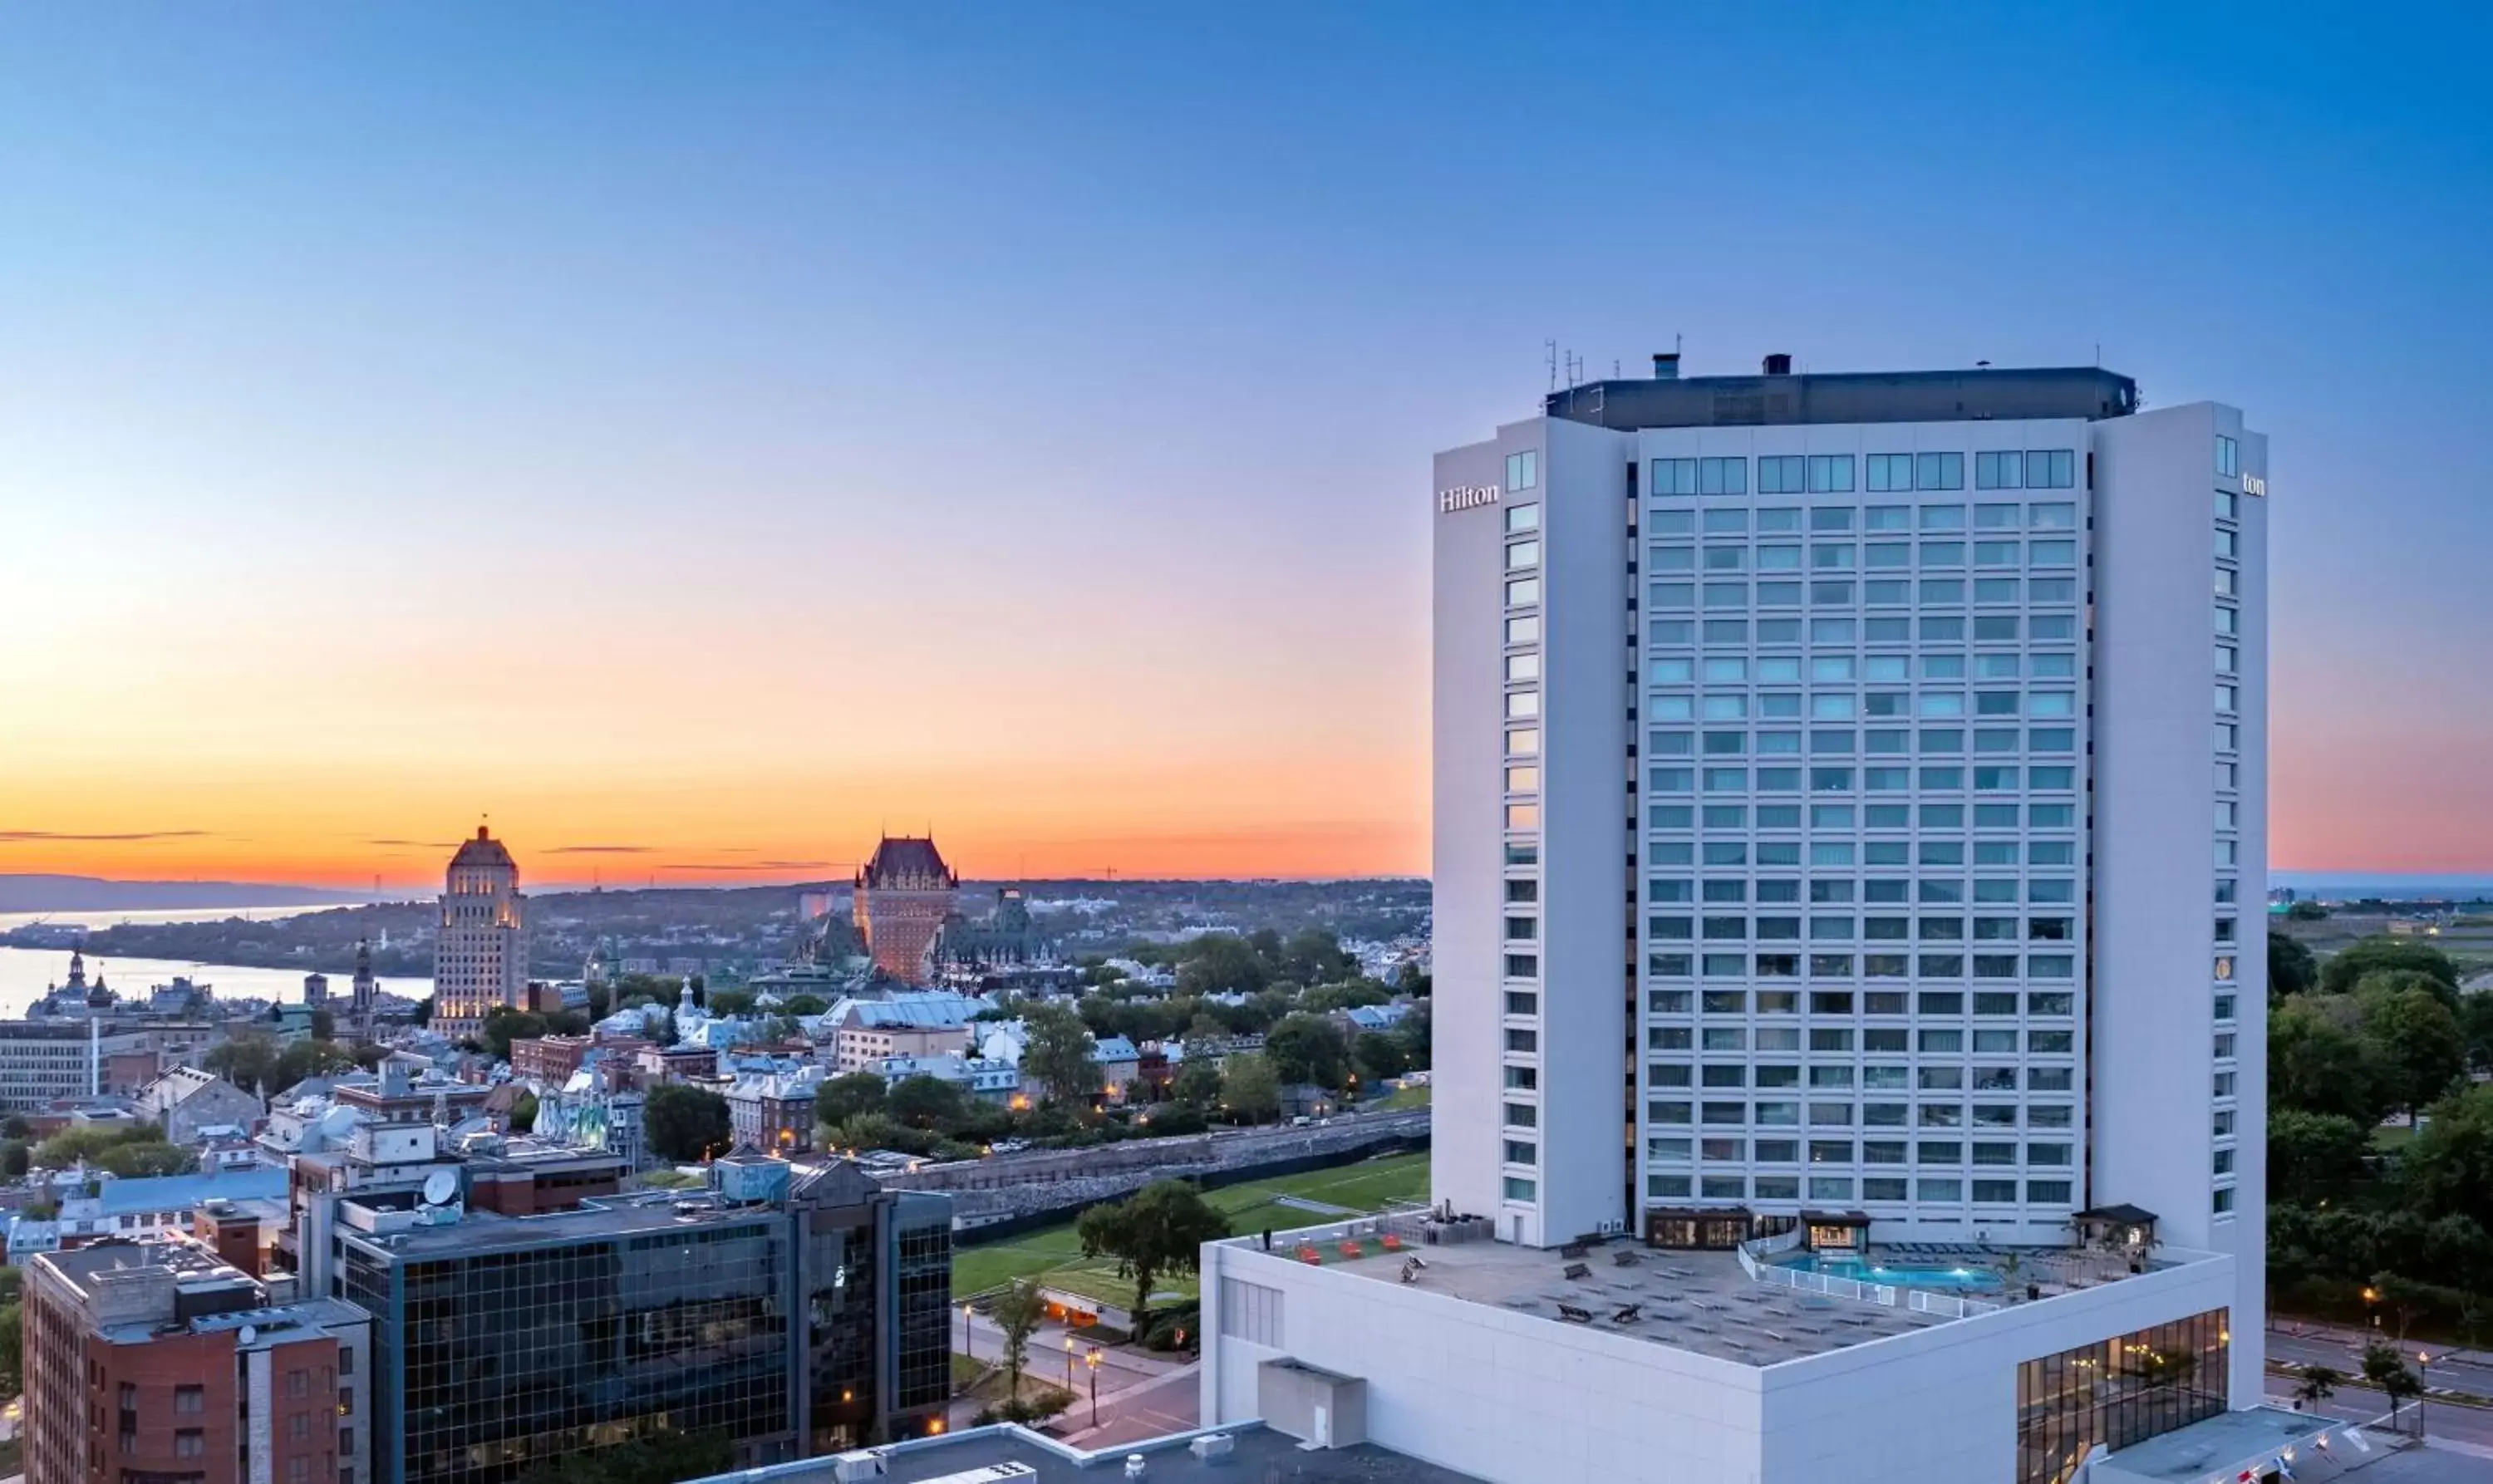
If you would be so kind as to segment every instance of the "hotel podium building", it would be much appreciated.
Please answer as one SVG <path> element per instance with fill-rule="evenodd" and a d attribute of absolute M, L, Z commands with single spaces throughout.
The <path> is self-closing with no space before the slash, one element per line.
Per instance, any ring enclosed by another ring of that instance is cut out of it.
<path fill-rule="evenodd" d="M 1207 1251 L 1207 1309 L 1222 1325 L 1203 1381 L 1207 1421 L 1252 1413 L 1282 1361 L 1359 1380 L 1368 1437 L 1487 1477 L 1761 1479 L 2067 1480 L 2089 1456 L 2260 1401 L 2263 1374 L 2267 438 L 2211 402 L 2143 410 L 2134 381 L 2098 368 L 1798 375 L 1777 355 L 1759 375 L 1682 379 L 1667 355 L 1653 376 L 1554 393 L 1541 415 L 1436 458 L 1434 475 L 1434 1125 L 1431 1220 L 1384 1233 L 1426 1264 L 1367 1283 L 1382 1255 L 1229 1243 Z"/>

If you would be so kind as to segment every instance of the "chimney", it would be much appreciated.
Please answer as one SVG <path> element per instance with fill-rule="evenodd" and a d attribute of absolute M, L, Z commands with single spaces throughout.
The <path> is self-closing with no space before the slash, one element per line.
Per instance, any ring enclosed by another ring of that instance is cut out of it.
<path fill-rule="evenodd" d="M 1678 380 L 1680 354 L 1675 351 L 1667 353 L 1656 353 L 1652 354 L 1653 377 L 1657 380 Z"/>
<path fill-rule="evenodd" d="M 1768 376 L 1779 376 L 1789 375 L 1791 371 L 1791 357 L 1786 353 L 1770 353 L 1763 357 L 1762 373 Z"/>

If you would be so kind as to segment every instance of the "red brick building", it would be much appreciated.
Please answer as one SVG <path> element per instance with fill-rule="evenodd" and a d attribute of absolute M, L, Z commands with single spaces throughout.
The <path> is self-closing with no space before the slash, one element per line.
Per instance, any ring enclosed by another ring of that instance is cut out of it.
<path fill-rule="evenodd" d="M 929 838 L 886 836 L 855 881 L 855 921 L 877 970 L 912 985 L 926 983 L 931 979 L 935 947 L 955 902 L 958 880 Z"/>
<path fill-rule="evenodd" d="M 293 1301 L 291 1280 L 266 1284 L 193 1246 L 115 1242 L 33 1257 L 27 1265 L 24 1297 L 26 1396 L 24 1425 L 26 1484 L 368 1484 L 369 1318 L 354 1305 L 327 1297 Z"/>

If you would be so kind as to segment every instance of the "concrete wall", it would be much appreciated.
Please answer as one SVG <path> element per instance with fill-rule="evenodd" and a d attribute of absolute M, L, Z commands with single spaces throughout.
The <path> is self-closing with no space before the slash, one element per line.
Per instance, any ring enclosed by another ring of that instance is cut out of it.
<path fill-rule="evenodd" d="M 2238 830 L 2218 831 L 2218 806 L 2214 650 L 2215 488 L 2215 436 L 2239 434 L 2239 413 L 2206 402 L 2116 419 L 2095 430 L 2094 827 L 2091 1143 L 2094 1203 L 2130 1202 L 2157 1213 L 2164 1240 L 2235 1254 L 2240 1261 L 2233 1396 L 2242 1406 L 2262 1396 L 2261 1316 L 2264 1309 L 2266 752 L 2265 500 L 2243 496 L 2240 623 L 2238 789 Z M 2238 865 L 2218 868 L 2213 851 L 2220 834 L 2238 841 Z M 2221 908 L 2212 900 L 2218 877 L 2238 879 L 2238 902 Z M 2212 924 L 2221 915 L 2239 924 L 2236 944 L 2218 944 Z M 2236 1004 L 2234 1024 L 2219 1027 L 2212 1003 L 2229 992 Z M 2237 1055 L 2217 1060 L 2213 1037 L 2230 1027 Z M 2244 467 L 2265 469 L 2264 442 L 2244 446 Z M 2219 1148 L 2236 1161 L 2230 1181 L 2213 1172 Z M 2212 1208 L 2218 1186 L 2233 1189 L 2233 1211 Z M 2219 1110 L 2233 1113 L 2232 1137 L 2214 1134 Z M 2235 964 L 2230 984 L 2214 977 L 2219 957 Z M 2230 1098 L 2214 1091 L 2222 1075 L 2234 1078 Z"/>
<path fill-rule="evenodd" d="M 1366 1420 L 1371 1441 L 1500 1484 L 1592 1478 L 1621 1484 L 1999 1484 L 2015 1477 L 2016 1384 L 2021 1362 L 2226 1305 L 2237 1291 L 2233 1262 L 2220 1256 L 2072 1294 L 1768 1368 L 1753 1367 L 1224 1245 L 1206 1248 L 1202 1289 L 1209 1335 L 1200 1380 L 1201 1419 L 1212 1426 L 1258 1417 L 1260 1362 L 1282 1357 L 1367 1380 Z M 1267 1346 L 1226 1336 L 1221 1321 L 1221 1286 L 1239 1280 L 1279 1291 L 1278 1343 Z"/>

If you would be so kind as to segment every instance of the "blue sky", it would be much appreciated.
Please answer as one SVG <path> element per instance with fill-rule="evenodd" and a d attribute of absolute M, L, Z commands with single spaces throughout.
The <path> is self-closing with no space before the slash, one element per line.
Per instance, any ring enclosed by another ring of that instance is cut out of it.
<path fill-rule="evenodd" d="M 75 863 L 125 876 L 166 865 L 348 878 L 404 868 L 356 841 L 458 832 L 477 806 L 541 841 L 821 854 L 883 817 L 926 818 L 1066 869 L 1414 870 L 1425 858 L 1426 459 L 1534 408 L 1551 338 L 1604 374 L 1683 336 L 1690 372 L 1748 371 L 1769 349 L 1821 370 L 2102 361 L 2140 379 L 2149 403 L 2226 400 L 2273 435 L 2277 859 L 2313 870 L 2493 868 L 2477 586 L 2493 519 L 2478 494 L 2492 326 L 2493 109 L 2478 77 L 2491 25 L 2473 10 L 1988 6 L 931 5 L 163 6 L 24 8 L 0 32 L 0 620 L 32 637 L 13 678 L 47 703 L 1 719 L 1 811 L 58 834 L 202 828 L 211 843 L 96 847 Z"/>

